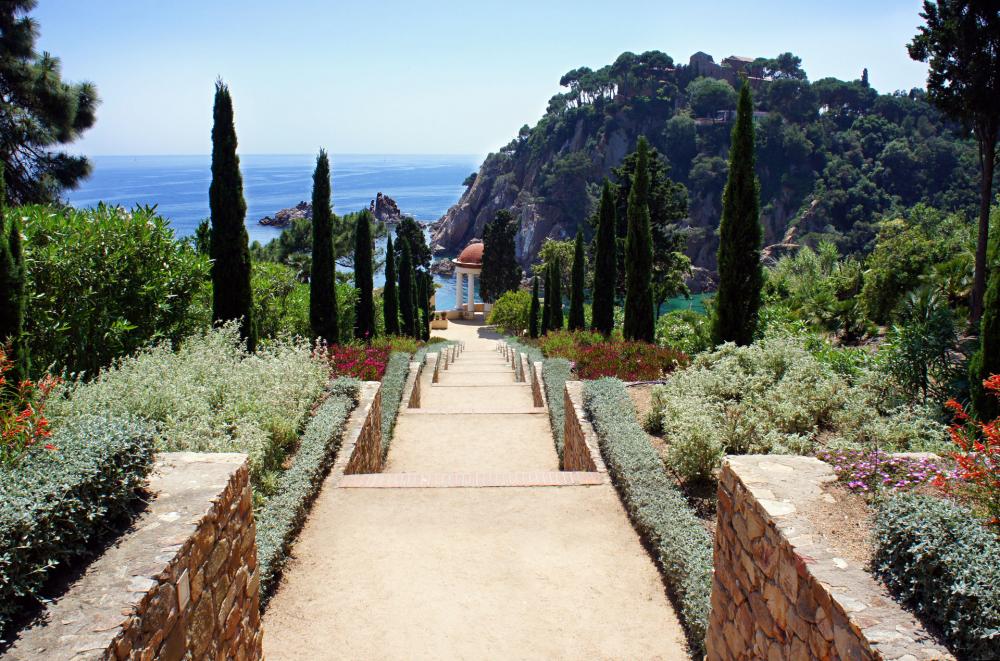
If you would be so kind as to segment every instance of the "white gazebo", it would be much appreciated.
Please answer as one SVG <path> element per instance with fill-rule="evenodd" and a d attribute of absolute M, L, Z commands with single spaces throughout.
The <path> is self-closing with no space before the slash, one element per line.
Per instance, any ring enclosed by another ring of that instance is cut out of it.
<path fill-rule="evenodd" d="M 460 311 L 463 318 L 473 319 L 477 308 L 475 301 L 475 280 L 480 276 L 482 268 L 482 260 L 484 244 L 480 242 L 468 245 L 453 262 L 455 266 L 456 310 Z"/>

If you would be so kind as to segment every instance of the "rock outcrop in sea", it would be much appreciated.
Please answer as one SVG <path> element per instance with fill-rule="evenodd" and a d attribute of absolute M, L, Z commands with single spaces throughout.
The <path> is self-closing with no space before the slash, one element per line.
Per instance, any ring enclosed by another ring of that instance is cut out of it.
<path fill-rule="evenodd" d="M 293 207 L 282 209 L 277 212 L 272 216 L 266 216 L 258 221 L 259 225 L 278 227 L 284 228 L 291 225 L 293 220 L 303 218 L 312 219 L 312 208 L 311 204 L 305 201 L 301 201 Z"/>
<path fill-rule="evenodd" d="M 379 191 L 375 199 L 371 200 L 369 209 L 376 219 L 387 224 L 394 224 L 399 222 L 402 217 L 400 210 L 395 200 Z"/>

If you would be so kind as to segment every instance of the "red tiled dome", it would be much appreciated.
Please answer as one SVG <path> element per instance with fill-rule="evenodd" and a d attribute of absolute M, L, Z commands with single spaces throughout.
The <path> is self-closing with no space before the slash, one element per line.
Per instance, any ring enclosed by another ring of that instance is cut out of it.
<path fill-rule="evenodd" d="M 478 267 L 482 266 L 482 261 L 484 244 L 480 242 L 471 244 L 466 247 L 455 260 L 455 263 L 461 266 L 474 267 Z"/>

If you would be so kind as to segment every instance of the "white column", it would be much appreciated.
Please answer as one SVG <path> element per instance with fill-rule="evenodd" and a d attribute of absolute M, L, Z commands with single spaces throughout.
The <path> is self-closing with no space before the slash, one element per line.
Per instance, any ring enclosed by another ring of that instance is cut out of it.
<path fill-rule="evenodd" d="M 461 309 L 463 302 L 463 291 L 462 287 L 463 275 L 456 267 L 455 274 L 456 300 L 455 309 Z"/>
<path fill-rule="evenodd" d="M 473 313 L 475 312 L 474 292 L 475 292 L 475 273 L 469 273 L 468 276 L 469 281 L 468 284 L 468 304 L 467 308 L 468 312 Z"/>

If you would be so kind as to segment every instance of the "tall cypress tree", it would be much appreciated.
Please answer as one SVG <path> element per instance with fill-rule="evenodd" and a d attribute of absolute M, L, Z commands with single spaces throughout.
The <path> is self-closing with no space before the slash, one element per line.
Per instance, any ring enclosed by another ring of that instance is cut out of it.
<path fill-rule="evenodd" d="M 387 237 L 385 269 L 385 283 L 383 291 L 383 310 L 385 333 L 390 336 L 399 335 L 399 302 L 396 281 L 395 254 L 391 234 Z"/>
<path fill-rule="evenodd" d="M 994 236 L 992 240 L 992 257 L 993 266 L 990 272 L 987 289 L 984 298 L 984 308 L 980 323 L 980 345 L 978 351 L 973 355 L 969 366 L 970 390 L 974 410 L 980 420 L 985 422 L 1000 417 L 1000 402 L 995 395 L 988 393 L 983 387 L 982 382 L 991 376 L 1000 373 L 1000 237 Z"/>
<path fill-rule="evenodd" d="M 584 296 L 585 262 L 582 231 L 578 229 L 575 241 L 575 246 L 572 270 L 570 305 L 568 323 L 569 330 L 585 330 Z"/>
<path fill-rule="evenodd" d="M 758 319 L 763 281 L 760 253 L 762 240 L 762 229 L 759 219 L 759 185 L 755 172 L 753 108 L 748 84 L 744 83 L 740 93 L 735 124 L 732 133 L 728 178 L 724 192 L 718 256 L 719 285 L 716 297 L 712 334 L 715 343 L 730 342 L 746 346 L 752 342 Z"/>
<path fill-rule="evenodd" d="M 485 225 L 483 239 L 484 247 L 480 283 L 480 295 L 485 302 L 494 303 L 503 293 L 519 289 L 523 272 L 517 262 L 515 240 L 518 224 L 509 210 L 499 210 L 493 219 Z"/>
<path fill-rule="evenodd" d="M 528 329 L 529 337 L 534 339 L 539 337 L 539 286 L 537 274 L 532 280 L 532 296 L 530 305 Z"/>
<path fill-rule="evenodd" d="M 564 325 L 563 304 L 561 289 L 561 262 L 558 256 L 554 260 L 552 265 L 551 284 L 553 294 L 552 298 L 551 319 L 551 330 L 562 330 Z"/>
<path fill-rule="evenodd" d="M 615 293 L 617 278 L 617 251 L 616 231 L 617 223 L 614 198 L 609 180 L 605 179 L 602 190 L 596 237 L 596 249 L 594 271 L 592 315 L 592 329 L 601 333 L 608 337 L 614 329 L 614 315 Z"/>
<path fill-rule="evenodd" d="M 0 345 L 9 351 L 8 358 L 12 363 L 12 369 L 6 376 L 8 382 L 13 388 L 29 377 L 30 361 L 23 330 L 26 304 L 25 287 L 26 274 L 24 265 L 19 226 L 15 218 L 11 217 L 8 224 L 6 210 L 6 190 L 3 163 L 0 161 Z"/>
<path fill-rule="evenodd" d="M 358 291 L 355 307 L 354 338 L 368 342 L 375 338 L 376 329 L 373 295 L 373 256 L 374 248 L 371 225 L 374 220 L 369 210 L 364 210 L 358 214 L 355 231 L 354 268 L 355 286 Z"/>
<path fill-rule="evenodd" d="M 552 305 L 552 294 L 553 292 L 551 282 L 552 282 L 551 273 L 552 269 L 551 264 L 548 264 L 543 271 L 545 289 L 540 330 L 540 335 L 546 335 L 551 327 Z"/>
<path fill-rule="evenodd" d="M 213 295 L 213 322 L 218 323 L 239 319 L 240 333 L 250 352 L 256 348 L 256 330 L 252 312 L 251 264 L 245 220 L 246 207 L 240 170 L 232 101 L 228 87 L 219 79 L 216 84 L 214 106 L 214 122 L 212 132 L 212 179 L 210 187 L 211 244 Z"/>
<path fill-rule="evenodd" d="M 312 224 L 312 261 L 310 281 L 310 322 L 313 336 L 335 345 L 339 340 L 339 317 L 337 307 L 335 283 L 335 270 L 333 249 L 331 195 L 329 159 L 325 150 L 321 149 L 317 158 L 313 179 L 312 204 L 313 213 Z"/>
<path fill-rule="evenodd" d="M 418 269 L 417 273 L 419 300 L 419 306 L 421 313 L 421 323 L 419 329 L 419 334 L 417 339 L 428 340 L 430 333 L 430 298 L 429 289 L 432 285 L 430 275 Z"/>
<path fill-rule="evenodd" d="M 402 254 L 399 267 L 399 304 L 402 321 L 401 331 L 403 335 L 413 337 L 416 329 L 416 318 L 413 277 L 414 273 L 412 253 L 409 243 L 405 238 L 398 238 L 398 242 L 402 243 Z"/>
<path fill-rule="evenodd" d="M 652 286 L 652 237 L 650 223 L 649 198 L 648 143 L 643 135 L 637 144 L 637 162 L 634 181 L 628 197 L 627 212 L 627 232 L 625 245 L 626 291 L 623 332 L 625 339 L 653 342 L 655 333 L 655 316 Z"/>

